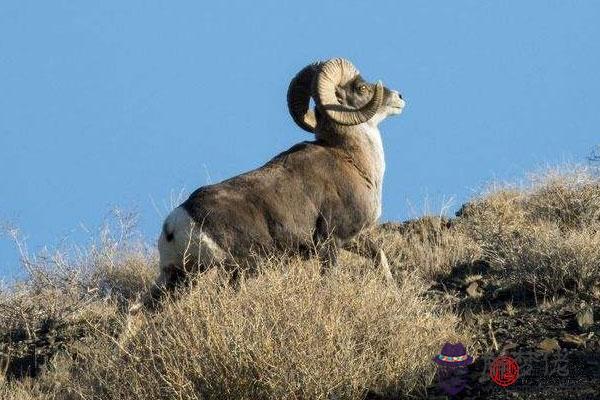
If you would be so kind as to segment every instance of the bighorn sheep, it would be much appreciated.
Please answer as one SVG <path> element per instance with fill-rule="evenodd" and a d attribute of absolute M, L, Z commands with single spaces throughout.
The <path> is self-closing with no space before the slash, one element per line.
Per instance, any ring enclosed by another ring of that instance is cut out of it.
<path fill-rule="evenodd" d="M 338 58 L 305 66 L 293 79 L 289 86 L 287 100 L 291 117 L 302 129 L 315 134 L 316 140 L 303 142 L 276 156 L 262 167 L 216 184 L 199 188 L 166 217 L 158 243 L 160 255 L 160 275 L 156 283 L 157 289 L 171 289 L 190 272 L 201 270 L 215 263 L 240 267 L 248 266 L 253 255 L 291 252 L 306 254 L 315 249 L 325 268 L 335 263 L 337 249 L 342 248 L 364 229 L 374 225 L 381 214 L 382 181 L 385 167 L 383 148 L 378 124 L 388 116 L 401 113 L 405 103 L 399 93 L 383 87 L 381 82 L 374 84 L 364 81 L 357 70 L 348 60 Z M 317 106 L 312 110 L 309 103 L 312 96 Z M 371 246 L 367 251 L 375 251 Z"/>

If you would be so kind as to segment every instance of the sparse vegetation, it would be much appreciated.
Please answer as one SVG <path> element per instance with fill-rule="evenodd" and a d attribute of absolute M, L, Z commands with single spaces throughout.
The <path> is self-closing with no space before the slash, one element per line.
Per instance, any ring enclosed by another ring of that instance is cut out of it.
<path fill-rule="evenodd" d="M 345 252 L 337 272 L 321 278 L 316 261 L 268 260 L 255 275 L 242 281 L 237 291 L 227 286 L 215 272 L 204 273 L 177 299 L 168 299 L 162 312 L 129 320 L 126 310 L 153 280 L 157 262 L 154 249 L 123 233 L 114 238 L 104 231 L 98 243 L 68 259 L 58 253 L 34 258 L 22 253 L 29 278 L 0 292 L 1 399 L 96 399 L 327 398 L 339 399 L 424 397 L 430 394 L 435 369 L 431 359 L 445 341 L 462 341 L 475 357 L 513 340 L 520 346 L 530 346 L 547 337 L 557 337 L 559 345 L 584 341 L 583 353 L 599 356 L 598 325 L 592 316 L 600 303 L 600 181 L 592 170 L 577 167 L 546 172 L 519 186 L 494 186 L 462 207 L 456 218 L 425 217 L 403 223 L 385 223 L 373 235 L 385 250 L 399 287 L 391 289 L 370 261 Z M 560 318 L 572 320 L 583 310 L 592 310 L 591 326 L 574 328 Z M 132 224 L 121 224 L 126 234 Z"/>
<path fill-rule="evenodd" d="M 588 168 L 572 167 L 548 171 L 540 175 L 532 175 L 527 184 L 521 187 L 496 187 L 463 207 L 457 220 L 458 228 L 469 235 L 480 245 L 483 257 L 496 273 L 500 274 L 513 285 L 548 296 L 572 292 L 584 297 L 593 294 L 600 280 L 600 181 Z"/>

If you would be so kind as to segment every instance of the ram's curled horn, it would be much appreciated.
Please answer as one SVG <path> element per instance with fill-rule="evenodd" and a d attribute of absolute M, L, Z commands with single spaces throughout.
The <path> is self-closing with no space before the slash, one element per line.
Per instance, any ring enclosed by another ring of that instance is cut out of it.
<path fill-rule="evenodd" d="M 335 58 L 324 63 L 321 67 L 316 78 L 315 99 L 321 110 L 327 114 L 329 118 L 340 124 L 347 125 L 356 125 L 367 121 L 372 118 L 381 106 L 383 98 L 383 86 L 380 81 L 377 83 L 373 97 L 365 106 L 360 109 L 349 108 L 340 104 L 336 96 L 336 86 L 342 86 L 359 75 L 359 71 L 348 60 L 340 58 Z"/>
<path fill-rule="evenodd" d="M 302 69 L 291 81 L 288 89 L 287 96 L 288 109 L 294 121 L 303 129 L 309 132 L 314 133 L 317 123 L 314 110 L 310 110 L 310 100 L 312 93 L 312 87 L 314 78 L 321 63 L 313 63 Z"/>

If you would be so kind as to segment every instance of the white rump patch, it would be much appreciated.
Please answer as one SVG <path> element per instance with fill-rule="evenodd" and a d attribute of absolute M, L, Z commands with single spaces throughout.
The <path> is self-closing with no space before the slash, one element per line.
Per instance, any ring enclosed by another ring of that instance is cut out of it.
<path fill-rule="evenodd" d="M 202 231 L 202 227 L 193 220 L 185 209 L 181 207 L 177 207 L 166 218 L 158 243 L 160 258 L 159 264 L 162 278 L 163 271 L 173 267 L 180 268 L 185 264 L 192 262 L 196 262 L 205 265 L 210 265 L 211 263 L 224 261 L 226 254 L 208 234 Z"/>

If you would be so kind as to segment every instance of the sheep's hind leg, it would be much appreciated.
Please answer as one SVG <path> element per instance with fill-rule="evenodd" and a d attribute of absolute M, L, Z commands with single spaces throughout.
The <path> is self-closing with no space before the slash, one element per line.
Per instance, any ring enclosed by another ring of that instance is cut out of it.
<path fill-rule="evenodd" d="M 150 311 L 157 311 L 164 296 L 168 293 L 175 293 L 177 289 L 182 286 L 187 282 L 188 278 L 187 274 L 182 270 L 173 266 L 171 266 L 161 269 L 159 276 L 146 294 L 129 309 L 129 313 L 137 313 L 142 307 Z"/>

